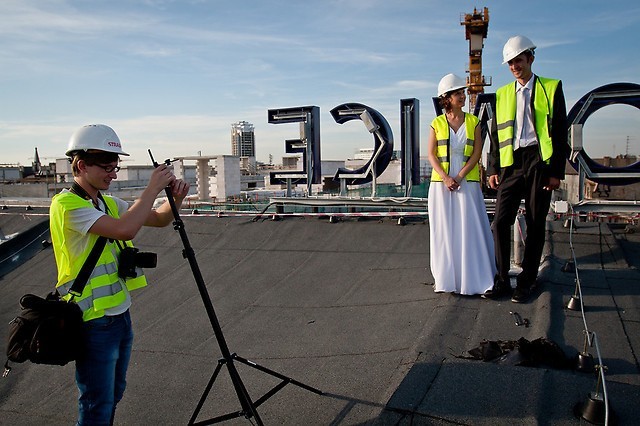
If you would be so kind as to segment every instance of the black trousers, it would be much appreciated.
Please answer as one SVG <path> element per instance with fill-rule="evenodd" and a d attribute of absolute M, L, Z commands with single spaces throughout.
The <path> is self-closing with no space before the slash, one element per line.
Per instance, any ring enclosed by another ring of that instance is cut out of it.
<path fill-rule="evenodd" d="M 522 267 L 522 272 L 517 278 L 517 285 L 521 287 L 530 287 L 535 283 L 545 242 L 546 224 L 546 218 L 549 210 L 552 192 L 543 188 L 547 183 L 546 165 L 541 161 L 538 145 L 518 149 L 514 153 L 514 165 L 502 169 L 497 197 L 495 214 L 492 226 L 496 256 L 496 262 L 499 278 L 508 283 L 509 279 L 512 234 L 511 227 L 514 223 L 522 198 L 525 204 L 525 221 L 527 226 Z"/>

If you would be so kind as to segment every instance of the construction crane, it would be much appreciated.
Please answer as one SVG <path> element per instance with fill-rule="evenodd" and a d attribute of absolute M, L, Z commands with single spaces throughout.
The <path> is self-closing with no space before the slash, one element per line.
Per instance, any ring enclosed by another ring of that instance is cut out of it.
<path fill-rule="evenodd" d="M 469 102 L 469 111 L 474 113 L 476 101 L 478 94 L 484 93 L 484 87 L 492 84 L 490 76 L 488 83 L 482 73 L 482 53 L 484 40 L 487 36 L 489 20 L 489 12 L 487 7 L 484 7 L 483 12 L 478 12 L 475 7 L 473 13 L 462 15 L 460 24 L 465 26 L 465 35 L 467 40 L 469 40 L 469 61 L 467 82 Z"/>

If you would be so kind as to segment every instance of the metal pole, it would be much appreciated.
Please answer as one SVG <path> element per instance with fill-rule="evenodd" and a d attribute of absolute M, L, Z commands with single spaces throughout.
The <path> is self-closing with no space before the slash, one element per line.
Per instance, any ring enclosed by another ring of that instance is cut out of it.
<path fill-rule="evenodd" d="M 404 110 L 405 142 L 404 146 L 405 150 L 404 155 L 404 164 L 405 197 L 411 197 L 412 188 L 411 181 L 413 164 L 412 163 L 412 143 L 411 145 L 412 138 L 410 122 L 410 115 L 411 107 L 405 105 Z"/>
<path fill-rule="evenodd" d="M 580 162 L 578 162 L 578 167 L 579 171 L 578 176 L 579 176 L 578 185 L 578 202 L 581 202 L 584 198 L 584 190 L 585 172 Z"/>
<path fill-rule="evenodd" d="M 526 235 L 526 224 L 524 216 L 521 212 L 517 214 L 514 224 L 513 238 L 514 244 L 514 254 L 513 263 L 519 266 L 521 266 L 523 260 L 525 243 L 524 242 Z"/>
<path fill-rule="evenodd" d="M 306 120 L 304 124 L 304 141 L 306 145 L 306 156 L 307 162 L 306 166 L 307 170 L 307 196 L 311 197 L 313 178 L 313 153 L 311 144 L 309 136 L 312 130 L 311 127 L 311 113 L 307 111 L 306 116 Z"/>

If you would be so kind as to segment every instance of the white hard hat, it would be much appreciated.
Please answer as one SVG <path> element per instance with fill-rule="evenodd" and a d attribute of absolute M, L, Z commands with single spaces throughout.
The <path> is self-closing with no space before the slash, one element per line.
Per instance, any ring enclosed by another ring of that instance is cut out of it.
<path fill-rule="evenodd" d="M 512 37 L 505 43 L 503 49 L 503 64 L 505 64 L 525 51 L 529 51 L 533 52 L 536 46 L 530 39 L 524 36 L 519 35 Z"/>
<path fill-rule="evenodd" d="M 114 153 L 127 156 L 130 155 L 122 151 L 120 139 L 111 127 L 101 124 L 93 124 L 84 126 L 77 130 L 71 137 L 69 141 L 68 148 L 65 155 L 72 156 L 74 152 L 78 151 L 97 150 Z"/>
<path fill-rule="evenodd" d="M 437 95 L 441 96 L 449 92 L 454 91 L 461 89 L 466 88 L 466 84 L 465 80 L 453 74 L 446 74 L 440 81 L 438 85 L 438 90 Z"/>

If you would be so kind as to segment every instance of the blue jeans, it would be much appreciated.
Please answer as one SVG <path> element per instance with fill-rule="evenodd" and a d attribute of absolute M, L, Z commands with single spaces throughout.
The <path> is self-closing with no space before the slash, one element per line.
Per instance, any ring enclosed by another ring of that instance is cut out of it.
<path fill-rule="evenodd" d="M 112 425 L 117 403 L 122 399 L 126 385 L 126 374 L 130 359 L 133 339 L 133 334 L 130 315 L 128 311 L 116 316 L 106 316 L 89 321 L 84 324 L 85 338 L 85 354 L 83 358 L 76 361 L 76 382 L 80 393 L 79 400 L 79 409 L 78 426 L 90 426 Z"/>

